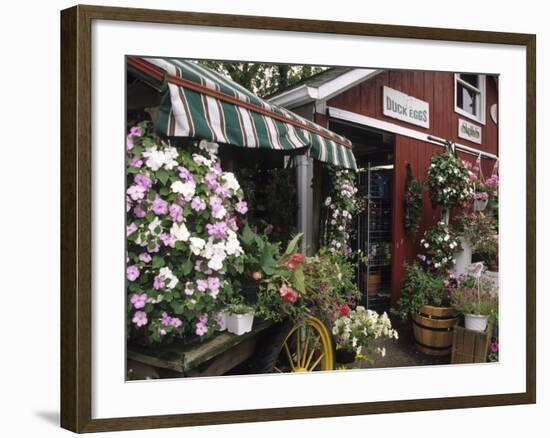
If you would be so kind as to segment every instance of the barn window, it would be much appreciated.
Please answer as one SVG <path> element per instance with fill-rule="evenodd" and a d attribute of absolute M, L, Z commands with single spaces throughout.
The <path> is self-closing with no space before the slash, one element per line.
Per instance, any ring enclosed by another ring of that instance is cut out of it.
<path fill-rule="evenodd" d="M 455 76 L 455 112 L 481 123 L 485 124 L 485 75 L 469 74 L 457 74 Z"/>

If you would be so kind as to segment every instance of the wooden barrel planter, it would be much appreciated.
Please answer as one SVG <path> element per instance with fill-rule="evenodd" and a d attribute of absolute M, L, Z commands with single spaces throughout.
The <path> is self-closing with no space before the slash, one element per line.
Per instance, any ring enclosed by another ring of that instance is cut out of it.
<path fill-rule="evenodd" d="M 413 330 L 417 348 L 420 352 L 434 356 L 443 356 L 451 353 L 453 338 L 453 327 L 457 324 L 458 319 L 453 308 L 449 307 L 439 307 L 423 305 L 420 309 L 418 314 L 413 317 Z"/>

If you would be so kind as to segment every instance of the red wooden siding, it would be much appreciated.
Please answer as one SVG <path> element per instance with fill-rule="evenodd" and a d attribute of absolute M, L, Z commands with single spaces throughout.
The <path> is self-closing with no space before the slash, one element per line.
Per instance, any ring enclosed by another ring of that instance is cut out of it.
<path fill-rule="evenodd" d="M 384 71 L 374 77 L 328 100 L 327 105 L 371 117 L 459 143 L 498 155 L 498 128 L 491 118 L 489 111 L 492 104 L 498 102 L 498 89 L 496 80 L 491 77 L 486 77 L 486 125 L 480 125 L 454 112 L 454 77 L 453 73 L 406 71 Z M 393 219 L 392 227 L 393 237 L 392 272 L 392 304 L 398 299 L 404 270 L 402 265 L 413 260 L 419 248 L 418 243 L 424 230 L 439 220 L 441 216 L 440 208 L 432 209 L 427 192 L 424 193 L 424 214 L 417 235 L 413 238 L 407 237 L 403 225 L 403 198 L 406 164 L 411 163 L 414 176 L 424 182 L 431 157 L 435 153 L 443 151 L 441 146 L 399 135 L 395 135 Z M 425 101 L 430 104 L 430 128 L 424 128 L 384 116 L 382 112 L 382 92 L 384 85 Z M 482 145 L 458 137 L 458 121 L 460 117 L 482 127 Z M 482 159 L 482 170 L 486 177 L 490 176 L 494 165 L 494 160 Z M 476 162 L 476 157 L 463 153 L 459 153 L 460 157 L 472 163 Z M 325 119 L 315 117 L 317 122 L 325 122 Z"/>

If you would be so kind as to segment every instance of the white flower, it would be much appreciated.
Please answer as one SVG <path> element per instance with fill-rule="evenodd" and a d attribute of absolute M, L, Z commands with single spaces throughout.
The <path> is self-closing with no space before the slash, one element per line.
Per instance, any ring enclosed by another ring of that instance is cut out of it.
<path fill-rule="evenodd" d="M 436 262 L 435 264 L 434 262 L 434 267 L 437 268 L 438 268 L 442 265 L 440 263 Z"/>
<path fill-rule="evenodd" d="M 205 151 L 210 155 L 212 156 L 217 154 L 219 148 L 218 144 L 214 142 L 210 142 L 205 140 L 201 140 L 199 143 L 199 149 L 201 149 Z"/>
<path fill-rule="evenodd" d="M 228 255 L 233 255 L 238 256 L 243 254 L 244 253 L 241 246 L 236 233 L 232 230 L 228 230 L 228 236 L 227 240 L 225 244 L 225 250 Z"/>
<path fill-rule="evenodd" d="M 328 197 L 327 197 L 324 204 L 325 206 L 329 206 L 331 204 L 332 200 L 330 196 Z"/>
<path fill-rule="evenodd" d="M 171 237 L 172 236 L 175 240 L 176 241 L 184 241 L 184 242 L 189 240 L 190 234 L 187 228 L 184 223 L 179 224 L 174 222 L 170 230 Z"/>
<path fill-rule="evenodd" d="M 193 154 L 192 157 L 192 158 L 195 163 L 209 167 L 213 166 L 212 165 L 212 160 L 209 159 L 201 155 L 197 154 Z"/>
<path fill-rule="evenodd" d="M 165 280 L 169 280 L 169 281 L 166 285 L 169 289 L 173 289 L 178 283 L 179 281 L 173 274 L 169 267 L 164 267 L 160 269 L 159 273 Z"/>
<path fill-rule="evenodd" d="M 189 201 L 194 197 L 196 186 L 194 182 L 190 181 L 184 183 L 181 181 L 176 181 L 171 184 L 171 189 L 174 193 L 178 193 L 182 195 L 185 200 Z"/>
<path fill-rule="evenodd" d="M 427 248 L 429 248 L 429 244 L 426 242 L 425 244 L 424 242 L 424 247 Z"/>
<path fill-rule="evenodd" d="M 224 172 L 222 175 L 222 180 L 223 178 L 224 182 L 223 186 L 229 190 L 231 190 L 234 192 L 238 191 L 240 188 L 239 182 L 238 182 L 233 173 L 229 172 Z"/>
<path fill-rule="evenodd" d="M 216 255 L 211 258 L 208 263 L 208 267 L 213 270 L 218 271 L 222 269 L 223 268 L 223 264 L 224 258 Z"/>
<path fill-rule="evenodd" d="M 191 282 L 187 282 L 185 286 L 185 287 L 184 291 L 186 295 L 190 296 L 194 294 L 193 283 Z"/>
<path fill-rule="evenodd" d="M 206 243 L 204 239 L 196 237 L 190 237 L 189 240 L 191 252 L 195 255 L 199 255 L 204 247 Z"/>
<path fill-rule="evenodd" d="M 449 234 L 446 234 L 444 238 L 444 240 L 445 242 L 449 240 L 450 237 Z"/>
<path fill-rule="evenodd" d="M 178 162 L 174 159 L 178 157 L 178 152 L 176 148 L 170 146 L 165 149 L 164 162 L 164 168 L 168 170 L 172 170 L 174 167 L 178 165 Z"/>
<path fill-rule="evenodd" d="M 149 224 L 148 228 L 151 234 L 156 235 L 160 234 L 161 229 L 162 231 L 161 224 L 161 220 L 157 217 L 155 216 L 154 220 Z M 156 231 L 157 227 L 160 227 L 158 231 Z"/>
<path fill-rule="evenodd" d="M 147 148 L 143 155 L 147 159 L 145 163 L 151 170 L 156 171 L 160 169 L 165 163 L 165 156 L 163 152 L 158 150 L 156 145 L 155 147 Z"/>

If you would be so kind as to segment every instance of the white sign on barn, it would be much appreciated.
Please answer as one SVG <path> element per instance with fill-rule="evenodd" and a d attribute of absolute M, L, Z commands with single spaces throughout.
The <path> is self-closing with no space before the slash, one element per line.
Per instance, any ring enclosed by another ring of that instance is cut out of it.
<path fill-rule="evenodd" d="M 476 143 L 481 145 L 482 139 L 482 131 L 481 127 L 466 121 L 462 119 L 458 119 L 458 135 L 459 137 Z"/>
<path fill-rule="evenodd" d="M 405 122 L 426 128 L 429 128 L 429 103 L 388 87 L 384 85 L 383 90 L 383 114 L 386 116 L 398 119 Z"/>

